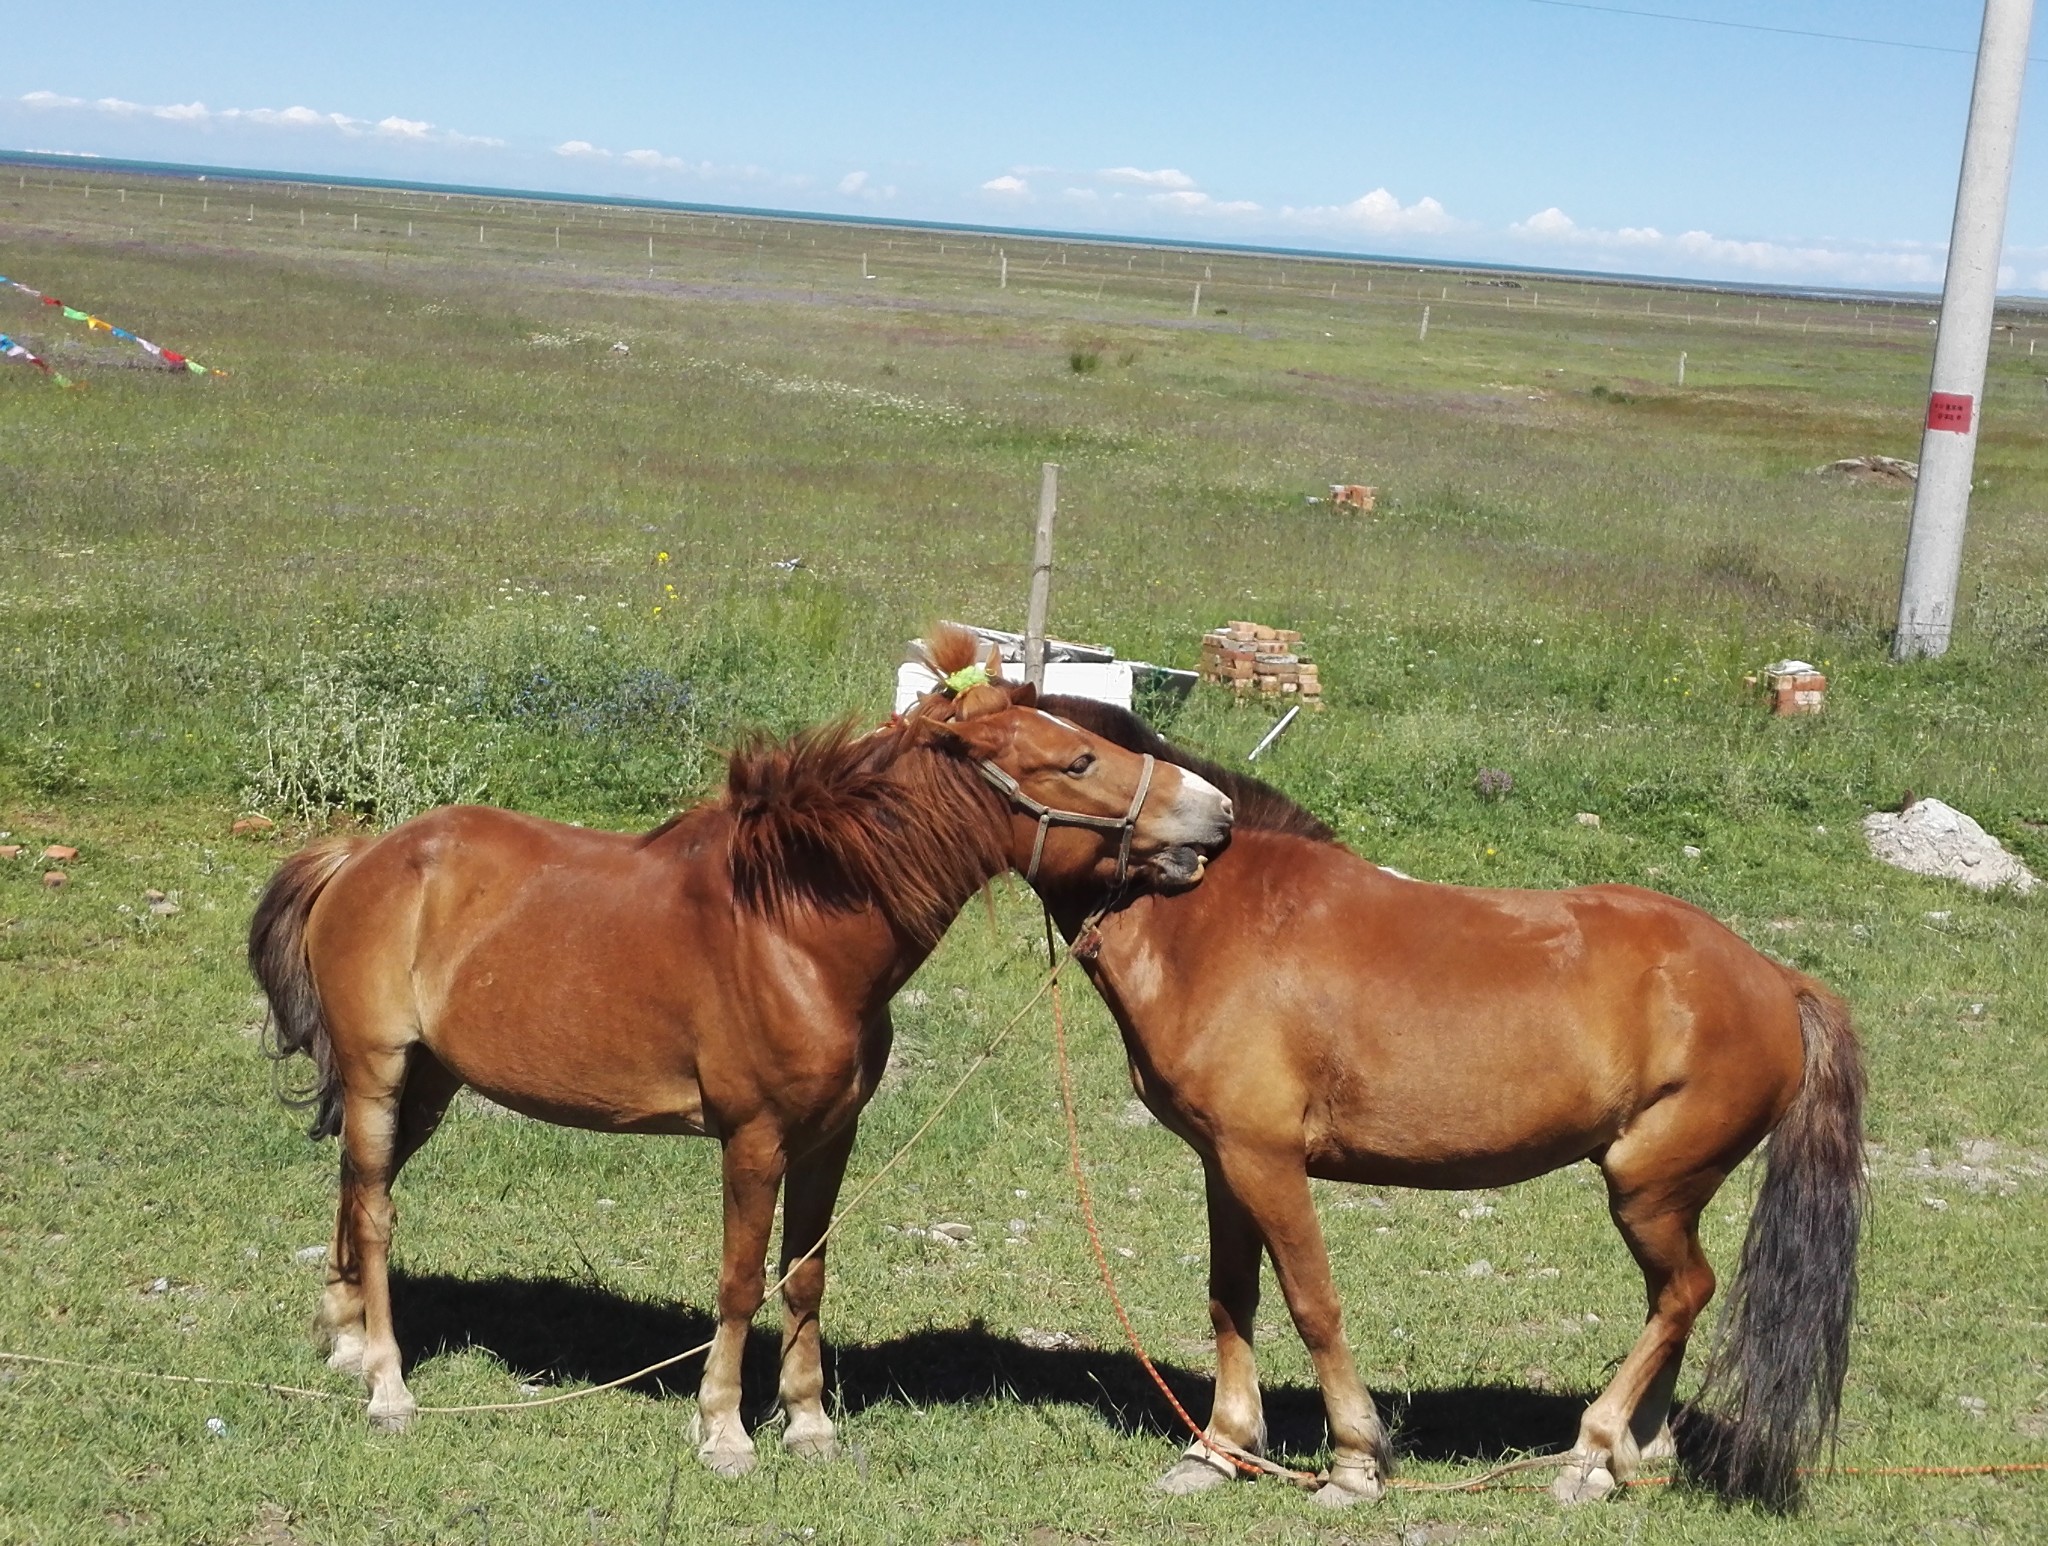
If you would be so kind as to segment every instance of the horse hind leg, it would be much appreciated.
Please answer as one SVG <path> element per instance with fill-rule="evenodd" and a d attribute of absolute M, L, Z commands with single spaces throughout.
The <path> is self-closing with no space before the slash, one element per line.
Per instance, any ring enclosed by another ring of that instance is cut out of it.
<path fill-rule="evenodd" d="M 1631 1190 L 1612 1153 L 1607 1163 L 1613 1218 L 1644 1274 L 1649 1311 L 1643 1331 L 1611 1382 L 1584 1414 L 1576 1444 L 1552 1489 L 1559 1502 L 1576 1503 L 1600 1498 L 1634 1475 L 1641 1462 L 1670 1452 L 1668 1417 L 1690 1330 L 1713 1293 L 1715 1278 L 1698 1242 L 1697 1217 L 1722 1180 L 1720 1171 L 1693 1173 L 1671 1183 Z"/>
<path fill-rule="evenodd" d="M 1210 1314 L 1216 1342 L 1217 1368 L 1215 1391 L 1206 1436 L 1258 1455 L 1265 1451 L 1266 1429 L 1253 1350 L 1254 1323 L 1260 1294 L 1261 1237 L 1248 1213 L 1212 1164 L 1206 1177 L 1210 1247 Z M 1183 1495 L 1211 1490 L 1235 1479 L 1237 1469 L 1197 1437 L 1156 1485 L 1165 1493 Z"/>
<path fill-rule="evenodd" d="M 344 1151 L 336 1223 L 328 1253 L 326 1282 L 315 1320 L 315 1332 L 328 1352 L 327 1365 L 338 1372 L 362 1375 L 365 1344 L 365 1313 L 362 1280 L 351 1223 L 355 1207 L 355 1172 Z M 409 1064 L 399 1102 L 397 1143 L 390 1166 L 392 1177 L 435 1131 L 462 1082 L 420 1044 L 411 1049 Z"/>

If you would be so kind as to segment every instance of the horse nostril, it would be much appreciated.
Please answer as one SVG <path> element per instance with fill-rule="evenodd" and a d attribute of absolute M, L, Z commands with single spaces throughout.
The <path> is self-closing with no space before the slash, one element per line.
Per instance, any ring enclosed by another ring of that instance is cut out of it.
<path fill-rule="evenodd" d="M 1221 801 L 1221 819 L 1227 823 L 1234 821 L 1234 802 L 1227 796 L 1222 796 Z"/>

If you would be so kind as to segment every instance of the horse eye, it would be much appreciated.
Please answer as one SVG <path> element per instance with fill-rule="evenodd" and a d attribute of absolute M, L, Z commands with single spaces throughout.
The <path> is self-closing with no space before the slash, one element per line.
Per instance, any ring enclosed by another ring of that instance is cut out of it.
<path fill-rule="evenodd" d="M 1088 752 L 1083 752 L 1065 770 L 1068 775 L 1078 777 L 1086 773 L 1096 760 L 1093 754 Z"/>

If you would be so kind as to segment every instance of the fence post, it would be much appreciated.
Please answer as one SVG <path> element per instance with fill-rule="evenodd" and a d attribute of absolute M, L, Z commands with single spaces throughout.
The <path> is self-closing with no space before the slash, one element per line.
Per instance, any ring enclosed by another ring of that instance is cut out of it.
<path fill-rule="evenodd" d="M 1044 463 L 1041 469 L 1041 484 L 1034 542 L 1024 648 L 1025 682 L 1036 688 L 1043 688 L 1046 645 L 1046 629 L 1052 561 L 1052 530 L 1057 504 L 1058 464 Z"/>

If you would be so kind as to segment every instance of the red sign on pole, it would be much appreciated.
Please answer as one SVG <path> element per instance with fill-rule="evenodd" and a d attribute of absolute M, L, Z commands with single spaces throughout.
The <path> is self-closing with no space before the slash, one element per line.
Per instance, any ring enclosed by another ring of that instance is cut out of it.
<path fill-rule="evenodd" d="M 1926 424 L 1927 428 L 1966 434 L 1971 430 L 1974 401 L 1969 394 L 1935 392 L 1930 395 Z"/>

